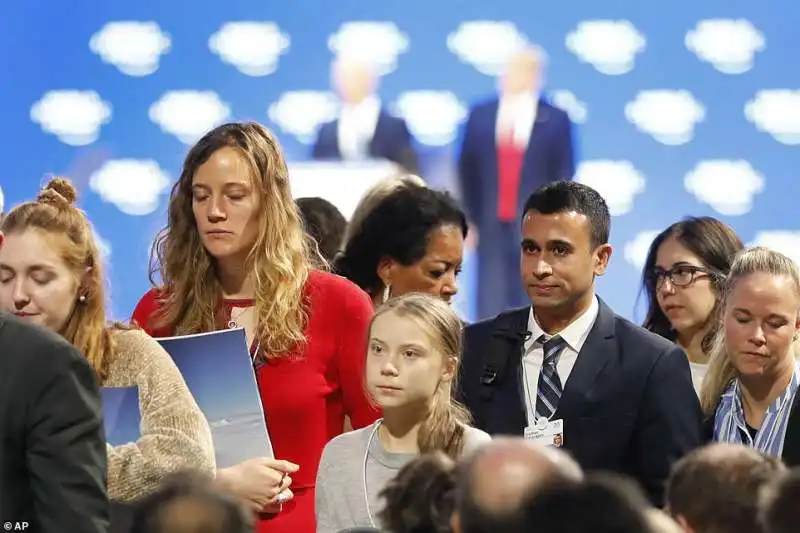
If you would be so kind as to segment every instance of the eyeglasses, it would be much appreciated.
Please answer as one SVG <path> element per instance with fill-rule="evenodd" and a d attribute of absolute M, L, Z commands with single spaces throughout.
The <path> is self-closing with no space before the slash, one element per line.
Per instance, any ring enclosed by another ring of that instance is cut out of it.
<path fill-rule="evenodd" d="M 679 265 L 667 270 L 657 267 L 653 269 L 651 275 L 656 287 L 660 286 L 665 278 L 669 278 L 672 284 L 675 286 L 683 287 L 691 285 L 697 278 L 698 274 L 712 276 L 716 275 L 707 268 L 690 265 Z"/>

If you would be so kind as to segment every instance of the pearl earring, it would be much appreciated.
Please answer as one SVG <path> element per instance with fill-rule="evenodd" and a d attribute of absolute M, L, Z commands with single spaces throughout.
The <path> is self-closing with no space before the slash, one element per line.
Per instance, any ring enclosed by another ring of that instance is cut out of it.
<path fill-rule="evenodd" d="M 80 295 L 78 299 L 79 302 L 81 303 L 85 303 L 87 299 L 88 298 L 84 295 Z"/>

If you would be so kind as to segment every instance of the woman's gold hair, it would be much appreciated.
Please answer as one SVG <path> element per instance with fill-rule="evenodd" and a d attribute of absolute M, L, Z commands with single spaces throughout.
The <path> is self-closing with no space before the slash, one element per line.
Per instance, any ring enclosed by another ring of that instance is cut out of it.
<path fill-rule="evenodd" d="M 720 324 L 713 342 L 707 372 L 702 385 L 700 397 L 702 407 L 707 416 L 713 415 L 724 391 L 735 377 L 735 370 L 729 359 L 726 347 L 724 322 L 725 318 L 724 307 L 726 300 L 741 279 L 756 273 L 763 273 L 775 276 L 787 276 L 793 281 L 796 293 L 800 298 L 800 275 L 794 261 L 785 255 L 765 247 L 755 247 L 741 251 L 734 260 L 723 287 L 721 305 L 723 310 L 720 314 Z M 800 351 L 800 346 L 796 338 L 792 347 L 796 358 Z"/>
<path fill-rule="evenodd" d="M 288 353 L 305 341 L 304 331 L 307 321 L 307 307 L 304 298 L 304 288 L 311 270 L 309 242 L 302 228 L 299 212 L 291 194 L 287 167 L 278 141 L 269 130 L 256 122 L 226 123 L 210 131 L 191 148 L 185 160 L 180 177 L 171 190 L 167 224 L 157 237 L 151 253 L 151 281 L 156 287 L 155 272 L 160 274 L 163 311 L 155 320 L 155 327 L 171 327 L 177 335 L 217 330 L 221 325 L 222 290 L 215 272 L 215 260 L 203 247 L 192 209 L 192 187 L 194 174 L 217 150 L 228 147 L 236 150 L 249 164 L 255 193 L 259 196 L 261 214 L 257 239 L 246 259 L 246 271 L 252 273 L 255 290 L 255 306 L 260 344 L 266 357 L 275 357 Z"/>
<path fill-rule="evenodd" d="M 7 235 L 32 230 L 42 232 L 51 242 L 63 260 L 73 272 L 78 282 L 75 307 L 66 324 L 59 333 L 85 355 L 101 379 L 105 377 L 109 358 L 115 346 L 108 327 L 105 309 L 104 273 L 101 258 L 90 223 L 84 212 L 76 207 L 77 191 L 66 178 L 55 177 L 41 190 L 36 200 L 20 204 L 7 213 L 0 224 L 0 230 Z"/>
<path fill-rule="evenodd" d="M 391 313 L 399 317 L 408 317 L 415 321 L 431 338 L 436 351 L 441 354 L 446 363 L 452 364 L 453 379 L 449 381 L 440 383 L 434 396 L 429 413 L 419 430 L 418 448 L 422 454 L 440 450 L 455 460 L 460 457 L 464 443 L 465 429 L 471 420 L 469 411 L 453 398 L 452 391 L 455 390 L 462 350 L 463 323 L 453 309 L 441 299 L 422 293 L 408 293 L 389 300 L 377 309 L 370 325 L 381 315 Z"/>

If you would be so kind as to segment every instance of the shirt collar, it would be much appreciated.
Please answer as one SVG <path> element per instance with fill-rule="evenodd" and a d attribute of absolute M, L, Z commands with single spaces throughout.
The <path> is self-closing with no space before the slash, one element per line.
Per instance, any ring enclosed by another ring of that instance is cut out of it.
<path fill-rule="evenodd" d="M 520 106 L 534 107 L 539 99 L 538 94 L 532 93 L 525 93 L 521 94 L 511 95 L 505 96 L 501 96 L 500 101 L 500 106 L 522 107 Z"/>
<path fill-rule="evenodd" d="M 796 364 L 793 376 L 789 384 L 782 394 L 772 402 L 767 409 L 766 413 L 778 413 L 786 407 L 786 403 L 793 399 L 800 383 L 800 364 Z M 745 424 L 744 410 L 741 398 L 741 389 L 738 379 L 733 381 L 726 392 L 723 396 L 728 395 L 733 405 L 735 419 L 742 425 Z"/>
<path fill-rule="evenodd" d="M 599 303 L 595 294 L 588 309 L 558 334 L 567 344 L 570 348 L 576 352 L 580 352 L 581 348 L 593 326 L 599 313 Z M 536 341 L 542 334 L 549 338 L 552 336 L 546 334 L 536 320 L 533 305 L 530 310 L 528 324 L 528 329 L 531 333 L 531 340 Z"/>
<path fill-rule="evenodd" d="M 377 96 L 373 95 L 367 97 L 359 103 L 355 105 L 345 105 L 342 110 L 343 113 L 364 117 L 367 116 L 377 115 L 380 109 L 381 104 Z"/>

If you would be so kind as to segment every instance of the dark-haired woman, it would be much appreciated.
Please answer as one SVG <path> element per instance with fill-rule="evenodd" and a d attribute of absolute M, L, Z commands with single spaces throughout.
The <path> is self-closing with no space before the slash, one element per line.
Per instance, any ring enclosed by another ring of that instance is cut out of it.
<path fill-rule="evenodd" d="M 650 247 L 643 271 L 643 287 L 648 296 L 649 308 L 643 327 L 679 344 L 686 352 L 690 363 L 694 385 L 698 394 L 707 369 L 710 345 L 717 328 L 718 317 L 717 313 L 720 289 L 729 271 L 735 255 L 743 248 L 743 244 L 732 228 L 713 217 L 691 217 L 671 225 L 656 237 Z"/>
<path fill-rule="evenodd" d="M 461 269 L 467 226 L 465 215 L 455 200 L 447 193 L 412 184 L 402 186 L 382 200 L 364 219 L 357 232 L 351 235 L 343 253 L 336 261 L 334 267 L 336 272 L 358 285 L 370 295 L 376 307 L 392 296 L 398 296 L 411 292 L 423 292 L 437 296 L 448 302 L 457 292 L 457 277 Z"/>

